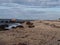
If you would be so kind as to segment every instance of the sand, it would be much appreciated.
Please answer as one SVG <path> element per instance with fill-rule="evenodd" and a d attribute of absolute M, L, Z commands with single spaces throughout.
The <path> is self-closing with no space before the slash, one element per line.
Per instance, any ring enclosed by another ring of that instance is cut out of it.
<path fill-rule="evenodd" d="M 60 25 L 60 22 L 58 21 L 49 21 L 45 20 L 47 21 L 40 20 L 42 21 L 38 20 L 40 21 L 31 21 L 34 25 L 36 27 L 29 28 L 27 24 L 25 23 L 27 22 L 23 23 L 24 28 L 19 28 L 8 30 L 3 31 L 5 30 L 1 31 L 0 32 L 0 45 L 60 45 L 60 27 L 59 29 Z M 51 26 L 54 25 L 56 26 Z"/>

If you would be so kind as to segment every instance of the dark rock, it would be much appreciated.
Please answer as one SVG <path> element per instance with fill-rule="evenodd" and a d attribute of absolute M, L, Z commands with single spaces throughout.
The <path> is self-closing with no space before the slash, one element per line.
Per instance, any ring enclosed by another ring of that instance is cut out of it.
<path fill-rule="evenodd" d="M 18 43 L 18 45 L 26 45 L 28 44 L 22 43 Z"/>
<path fill-rule="evenodd" d="M 59 39 L 58 41 L 60 41 Z"/>
<path fill-rule="evenodd" d="M 30 22 L 26 22 L 27 25 L 32 25 L 34 24 Z"/>
<path fill-rule="evenodd" d="M 24 28 L 24 26 L 17 26 L 20 28 Z"/>
<path fill-rule="evenodd" d="M 27 27 L 31 28 L 36 27 L 34 25 L 30 25 Z"/>

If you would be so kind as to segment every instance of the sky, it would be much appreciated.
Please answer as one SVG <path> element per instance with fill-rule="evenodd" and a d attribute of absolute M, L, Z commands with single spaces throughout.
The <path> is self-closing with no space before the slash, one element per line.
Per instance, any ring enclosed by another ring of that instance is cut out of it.
<path fill-rule="evenodd" d="M 44 19 L 42 20 L 46 19 L 47 20 L 52 19 L 56 19 L 60 18 L 60 0 L 0 0 L 0 18 L 5 18 L 3 19 L 8 18 L 10 19 L 11 18 L 24 19 L 35 19 L 37 20 Z"/>

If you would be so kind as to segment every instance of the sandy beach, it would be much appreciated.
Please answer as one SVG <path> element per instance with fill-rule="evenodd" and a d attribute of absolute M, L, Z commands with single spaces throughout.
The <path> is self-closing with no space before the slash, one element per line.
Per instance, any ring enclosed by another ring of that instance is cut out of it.
<path fill-rule="evenodd" d="M 34 26 L 33 27 L 29 27 L 29 25 L 27 25 L 25 21 L 23 24 L 23 28 L 18 27 L 18 28 L 13 29 L 9 30 L 5 30 L 4 32 L 4 30 L 0 31 L 0 45 L 60 45 L 60 21 L 55 21 L 43 20 L 39 20 L 37 21 L 31 21 L 31 24 L 32 22 Z"/>

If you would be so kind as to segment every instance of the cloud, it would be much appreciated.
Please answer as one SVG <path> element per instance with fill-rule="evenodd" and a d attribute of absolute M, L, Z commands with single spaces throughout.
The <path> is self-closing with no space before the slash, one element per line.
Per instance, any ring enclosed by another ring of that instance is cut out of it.
<path fill-rule="evenodd" d="M 26 5 L 30 6 L 28 5 L 34 6 L 47 7 L 60 7 L 60 0 L 0 0 L 0 3 L 16 3 Z"/>
<path fill-rule="evenodd" d="M 21 4 L 34 6 L 47 7 L 60 7 L 60 0 L 14 0 L 13 2 Z"/>
<path fill-rule="evenodd" d="M 1 4 L 0 5 L 0 18 L 11 18 L 24 19 L 56 19 L 60 17 L 60 10 L 59 12 L 60 8 L 39 8 L 35 6 L 30 6 L 24 5 L 13 3 L 3 3 Z"/>

